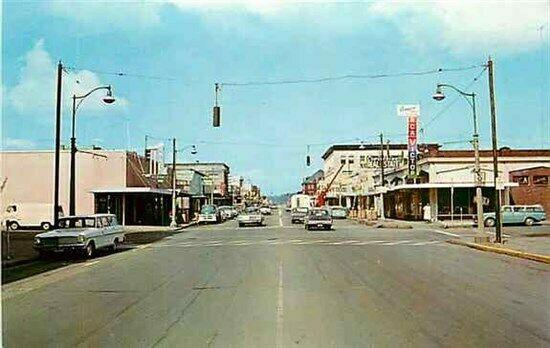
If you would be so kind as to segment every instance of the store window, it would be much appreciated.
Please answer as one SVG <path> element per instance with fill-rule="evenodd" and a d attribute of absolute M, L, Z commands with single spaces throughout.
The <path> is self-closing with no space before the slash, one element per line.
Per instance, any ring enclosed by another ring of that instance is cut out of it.
<path fill-rule="evenodd" d="M 547 186 L 548 184 L 548 176 L 533 176 L 533 184 L 537 186 Z"/>
<path fill-rule="evenodd" d="M 513 181 L 518 183 L 520 187 L 521 186 L 527 186 L 529 183 L 529 177 L 527 176 L 515 176 L 513 179 Z"/>

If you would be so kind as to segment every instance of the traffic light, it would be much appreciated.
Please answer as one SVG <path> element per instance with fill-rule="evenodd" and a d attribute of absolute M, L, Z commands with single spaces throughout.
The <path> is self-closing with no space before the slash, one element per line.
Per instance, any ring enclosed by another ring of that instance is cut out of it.
<path fill-rule="evenodd" d="M 213 127 L 220 127 L 220 106 L 214 106 L 213 109 Z"/>
<path fill-rule="evenodd" d="M 307 155 L 306 158 L 306 165 L 309 166 L 311 165 L 311 160 L 309 155 Z"/>

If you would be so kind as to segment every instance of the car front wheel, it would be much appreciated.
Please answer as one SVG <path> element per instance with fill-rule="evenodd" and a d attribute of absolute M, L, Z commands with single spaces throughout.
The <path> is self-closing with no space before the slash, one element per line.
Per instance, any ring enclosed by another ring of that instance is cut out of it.
<path fill-rule="evenodd" d="M 9 223 L 9 227 L 11 230 L 15 230 L 19 229 L 20 225 L 15 221 Z"/>
<path fill-rule="evenodd" d="M 95 244 L 92 242 L 91 242 L 86 246 L 85 253 L 86 258 L 93 258 L 95 255 L 96 250 L 95 248 Z"/>
<path fill-rule="evenodd" d="M 41 228 L 46 231 L 50 230 L 51 228 L 51 224 L 48 222 L 44 222 L 41 224 Z"/>
<path fill-rule="evenodd" d="M 526 226 L 532 226 L 534 223 L 535 222 L 533 218 L 526 218 L 524 222 Z"/>

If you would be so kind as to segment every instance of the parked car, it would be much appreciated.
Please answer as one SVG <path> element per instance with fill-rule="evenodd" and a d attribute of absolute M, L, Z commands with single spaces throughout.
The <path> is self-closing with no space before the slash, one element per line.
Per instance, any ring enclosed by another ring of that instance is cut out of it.
<path fill-rule="evenodd" d="M 240 227 L 242 227 L 246 225 L 253 225 L 262 226 L 264 221 L 264 218 L 259 209 L 255 207 L 247 207 L 244 212 L 240 214 L 237 218 L 239 226 Z"/>
<path fill-rule="evenodd" d="M 291 222 L 294 223 L 302 223 L 305 221 L 306 213 L 307 215 L 309 209 L 304 207 L 300 207 L 292 209 L 291 214 Z"/>
<path fill-rule="evenodd" d="M 261 207 L 260 208 L 260 213 L 263 215 L 271 215 L 271 209 L 267 206 L 263 206 Z"/>
<path fill-rule="evenodd" d="M 11 203 L 13 204 L 8 204 L 2 218 L 3 225 L 12 230 L 16 230 L 22 227 L 39 227 L 46 231 L 51 229 L 53 225 L 53 204 L 43 203 Z M 60 208 L 60 216 L 63 216 L 63 212 Z"/>
<path fill-rule="evenodd" d="M 330 214 L 333 219 L 345 219 L 347 218 L 348 210 L 347 208 L 339 206 L 332 206 L 334 207 L 330 207 Z"/>
<path fill-rule="evenodd" d="M 48 232 L 37 234 L 34 239 L 33 247 L 39 252 L 41 256 L 46 256 L 52 253 L 72 251 L 80 252 L 89 258 L 93 257 L 98 249 L 108 248 L 112 250 L 116 250 L 120 244 L 124 242 L 125 237 L 123 228 L 118 223 L 115 214 L 92 214 L 94 215 L 71 216 L 65 217 L 60 219 L 58 228 Z"/>
<path fill-rule="evenodd" d="M 221 214 L 216 205 L 205 205 L 204 206 L 203 205 L 199 214 L 198 223 L 216 223 L 221 222 Z"/>
<path fill-rule="evenodd" d="M 315 229 L 328 229 L 328 230 L 332 229 L 333 220 L 328 210 L 323 208 L 314 208 L 309 211 L 306 216 L 304 224 L 306 230 Z"/>
<path fill-rule="evenodd" d="M 535 223 L 546 220 L 546 214 L 542 205 L 506 205 L 502 206 L 501 215 L 503 224 L 523 224 L 527 226 L 531 226 Z M 496 222 L 495 213 L 491 212 L 483 215 L 485 226 L 490 227 L 494 226 Z"/>

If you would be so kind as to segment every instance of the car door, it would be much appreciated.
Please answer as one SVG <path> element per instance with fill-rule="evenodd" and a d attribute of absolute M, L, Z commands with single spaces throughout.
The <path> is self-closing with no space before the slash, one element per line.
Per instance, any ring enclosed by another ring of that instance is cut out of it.
<path fill-rule="evenodd" d="M 513 223 L 523 223 L 525 219 L 526 214 L 525 207 L 523 206 L 517 206 L 513 207 Z"/>
<path fill-rule="evenodd" d="M 502 209 L 502 223 L 505 224 L 513 223 L 514 219 L 512 207 L 508 206 L 504 206 Z"/>

